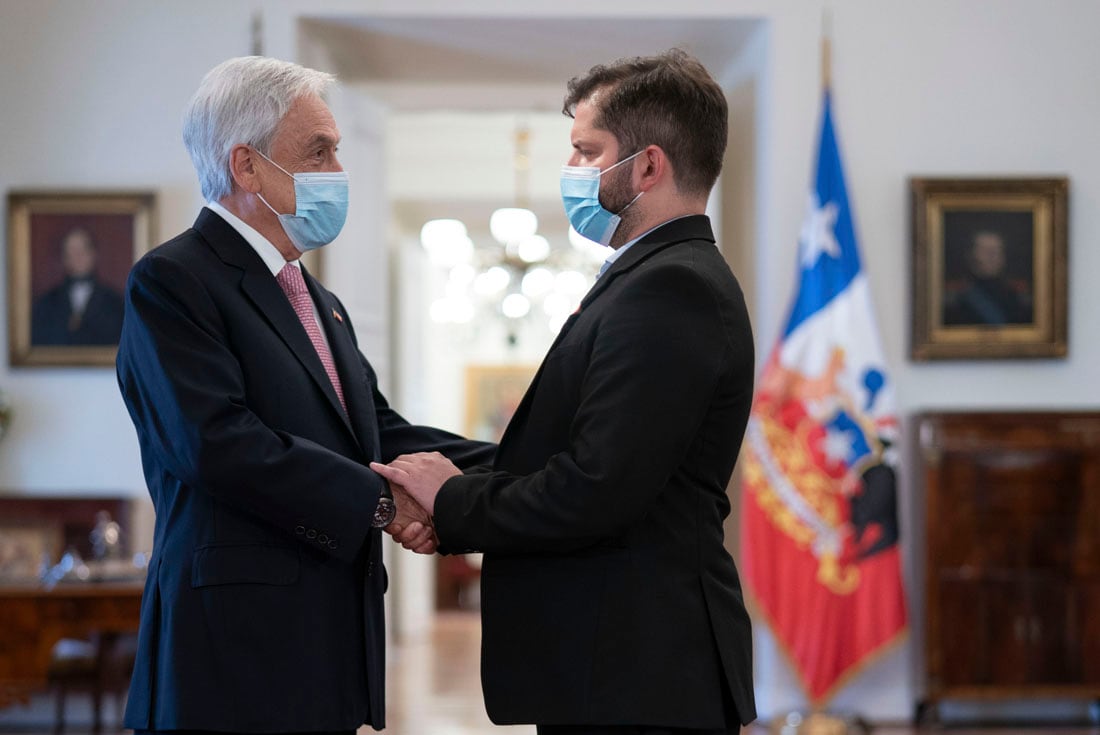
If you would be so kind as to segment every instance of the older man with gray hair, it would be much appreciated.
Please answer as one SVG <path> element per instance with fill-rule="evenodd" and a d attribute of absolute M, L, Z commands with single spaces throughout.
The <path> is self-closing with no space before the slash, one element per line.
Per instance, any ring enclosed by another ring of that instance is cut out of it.
<path fill-rule="evenodd" d="M 298 261 L 303 252 L 329 244 L 342 229 L 348 204 L 347 178 L 335 154 L 341 134 L 322 96 L 333 76 L 274 59 L 249 57 L 228 60 L 206 74 L 186 113 L 183 135 L 208 202 L 191 228 L 140 259 L 130 274 L 117 366 L 120 389 L 137 431 L 146 480 L 156 511 L 154 547 L 142 603 L 138 652 L 124 724 L 140 731 L 275 733 L 351 733 L 363 724 L 384 728 L 384 645 L 381 528 L 396 534 L 427 517 L 366 465 L 413 451 L 438 450 L 462 467 L 490 461 L 496 447 L 427 427 L 412 426 L 389 407 L 377 387 L 375 372 L 359 350 L 347 310 Z M 411 542 L 418 552 L 434 551 L 434 538 Z"/>

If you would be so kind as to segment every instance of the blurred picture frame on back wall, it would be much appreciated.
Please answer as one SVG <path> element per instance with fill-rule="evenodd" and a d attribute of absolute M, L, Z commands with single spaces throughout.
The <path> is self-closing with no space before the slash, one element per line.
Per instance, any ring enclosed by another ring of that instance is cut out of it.
<path fill-rule="evenodd" d="M 912 233 L 911 357 L 915 360 L 1059 358 L 1067 356 L 1068 179 L 1056 177 L 1034 178 L 914 178 L 909 179 Z"/>
<path fill-rule="evenodd" d="M 9 361 L 12 366 L 113 366 L 121 328 L 125 283 L 132 264 L 155 243 L 156 197 L 151 191 L 14 191 L 7 194 Z"/>
<path fill-rule="evenodd" d="M 466 366 L 466 410 L 465 433 L 468 437 L 484 441 L 499 442 L 507 426 L 525 394 L 537 371 L 537 366 L 528 364 L 476 364 Z"/>

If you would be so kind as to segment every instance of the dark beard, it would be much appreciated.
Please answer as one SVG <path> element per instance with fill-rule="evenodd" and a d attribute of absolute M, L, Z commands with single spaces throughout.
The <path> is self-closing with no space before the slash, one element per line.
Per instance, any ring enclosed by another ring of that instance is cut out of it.
<path fill-rule="evenodd" d="M 631 190 L 631 168 L 629 164 L 625 164 L 615 171 L 611 172 L 610 177 L 600 192 L 600 205 L 613 214 L 618 214 L 621 220 L 609 243 L 610 248 L 617 249 L 627 242 L 629 234 L 633 231 L 637 213 L 633 206 L 629 206 L 637 194 Z"/>

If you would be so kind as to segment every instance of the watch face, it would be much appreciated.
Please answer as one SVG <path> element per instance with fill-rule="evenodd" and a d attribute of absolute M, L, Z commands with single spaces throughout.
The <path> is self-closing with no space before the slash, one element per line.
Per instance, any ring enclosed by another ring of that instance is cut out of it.
<path fill-rule="evenodd" d="M 396 508 L 393 500 L 389 498 L 380 498 L 374 514 L 373 526 L 377 528 L 383 528 L 391 523 L 396 518 Z"/>

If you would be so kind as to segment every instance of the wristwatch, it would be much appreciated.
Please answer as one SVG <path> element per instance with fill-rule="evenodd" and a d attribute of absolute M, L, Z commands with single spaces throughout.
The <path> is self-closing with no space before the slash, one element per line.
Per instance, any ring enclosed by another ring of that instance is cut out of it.
<path fill-rule="evenodd" d="M 384 528 L 394 521 L 397 512 L 394 500 L 390 497 L 383 495 L 379 500 L 373 515 L 372 523 L 372 527 L 377 528 Z"/>

